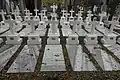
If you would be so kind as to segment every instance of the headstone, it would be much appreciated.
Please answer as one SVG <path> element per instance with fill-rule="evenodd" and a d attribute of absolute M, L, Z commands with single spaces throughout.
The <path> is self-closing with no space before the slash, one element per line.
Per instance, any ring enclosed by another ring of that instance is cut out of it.
<path fill-rule="evenodd" d="M 60 44 L 59 34 L 49 34 L 49 38 L 47 40 L 47 44 L 50 45 L 56 45 Z"/>
<path fill-rule="evenodd" d="M 18 14 L 20 14 L 19 10 L 15 9 L 17 10 L 13 10 L 15 11 L 11 14 L 14 14 L 16 22 L 17 21 L 22 21 L 22 19 L 20 15 Z"/>
<path fill-rule="evenodd" d="M 6 44 L 13 44 L 20 45 L 22 42 L 22 38 L 19 38 L 21 37 L 17 34 L 14 34 L 6 36 L 7 39 Z"/>
<path fill-rule="evenodd" d="M 40 14 L 39 12 L 40 18 L 41 16 L 41 21 L 43 21 L 47 22 L 48 20 L 47 16 L 46 15 L 46 11 L 48 10 L 44 9 L 46 10 L 42 10 Z"/>
<path fill-rule="evenodd" d="M 30 34 L 29 36 L 28 34 L 28 39 L 27 44 L 32 45 L 41 44 L 41 39 L 39 35 L 40 34 Z"/>
<path fill-rule="evenodd" d="M 15 30 L 13 24 L 17 22 L 16 21 L 12 19 L 10 15 L 9 16 L 10 19 L 4 21 L 9 24 L 11 34 L 15 34 Z"/>
<path fill-rule="evenodd" d="M 82 15 L 83 11 L 79 11 L 78 14 L 75 14 L 78 16 L 77 20 L 83 20 Z"/>
<path fill-rule="evenodd" d="M 7 39 L 6 44 L 21 44 L 22 40 L 22 37 L 21 39 L 19 35 L 15 33 L 15 29 L 14 28 L 13 23 L 15 23 L 15 22 L 11 17 L 10 15 L 10 19 L 4 22 L 7 22 L 9 25 L 11 34 L 7 35 L 6 37 Z"/>
<path fill-rule="evenodd" d="M 50 30 L 51 30 L 53 34 L 58 34 L 58 25 L 57 14 L 55 13 L 50 14 L 52 15 L 52 17 L 50 23 Z"/>
<path fill-rule="evenodd" d="M 104 36 L 101 40 L 102 43 L 112 45 L 116 44 L 116 41 L 117 35 L 113 33 L 113 30 L 116 23 L 115 21 L 112 21 L 112 24 L 110 29 L 109 32 L 105 32 Z"/>
<path fill-rule="evenodd" d="M 70 12 L 70 16 L 69 19 L 70 25 L 73 25 L 74 24 L 74 20 L 73 13 L 74 13 L 73 8 Z"/>
<path fill-rule="evenodd" d="M 97 38 L 97 34 L 94 33 L 95 31 L 96 22 L 94 22 L 93 21 L 91 30 L 90 34 L 87 34 L 85 39 L 84 40 L 85 44 L 88 45 L 93 45 L 98 43 Z"/>
<path fill-rule="evenodd" d="M 68 37 L 67 41 L 67 45 L 78 45 L 79 43 L 78 35 L 76 34 L 70 34 Z"/>

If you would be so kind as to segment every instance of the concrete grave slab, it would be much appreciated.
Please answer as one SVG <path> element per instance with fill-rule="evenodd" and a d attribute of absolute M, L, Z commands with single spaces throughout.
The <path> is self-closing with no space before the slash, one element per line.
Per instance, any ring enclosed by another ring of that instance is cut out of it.
<path fill-rule="evenodd" d="M 34 72 L 37 61 L 39 54 L 39 50 L 38 52 L 39 48 L 36 46 L 42 46 L 40 45 L 27 45 L 25 46 L 24 47 L 22 51 L 21 51 L 19 55 L 11 66 L 7 72 L 8 73 L 12 73 L 27 72 Z"/>
<path fill-rule="evenodd" d="M 62 46 L 60 45 L 46 45 L 43 59 L 41 69 L 41 71 L 66 71 L 65 63 L 63 54 L 62 50 Z"/>

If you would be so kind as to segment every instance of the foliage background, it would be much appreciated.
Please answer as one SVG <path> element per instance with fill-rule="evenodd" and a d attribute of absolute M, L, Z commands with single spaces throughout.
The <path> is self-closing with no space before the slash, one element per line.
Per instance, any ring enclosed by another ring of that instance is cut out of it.
<path fill-rule="evenodd" d="M 43 0 L 43 5 L 47 7 L 48 7 L 53 4 L 53 3 L 59 5 L 57 4 L 62 4 L 63 5 L 64 4 L 64 0 Z"/>

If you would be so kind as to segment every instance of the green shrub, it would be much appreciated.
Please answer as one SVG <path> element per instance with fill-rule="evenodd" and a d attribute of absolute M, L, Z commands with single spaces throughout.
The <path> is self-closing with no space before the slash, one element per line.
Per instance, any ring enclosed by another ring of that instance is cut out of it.
<path fill-rule="evenodd" d="M 57 4 L 62 4 L 60 5 L 64 4 L 64 0 L 43 0 L 43 5 L 47 7 L 48 7 L 52 5 L 54 4 L 52 3 L 59 5 Z"/>

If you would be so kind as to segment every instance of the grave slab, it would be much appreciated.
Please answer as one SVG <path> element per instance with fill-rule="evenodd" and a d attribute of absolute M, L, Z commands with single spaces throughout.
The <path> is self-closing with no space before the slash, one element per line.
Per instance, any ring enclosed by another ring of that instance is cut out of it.
<path fill-rule="evenodd" d="M 120 70 L 120 64 L 117 62 L 109 55 L 104 51 L 102 49 L 101 53 L 104 65 L 104 66 L 105 71 L 111 71 L 116 70 Z"/>
<path fill-rule="evenodd" d="M 99 45 L 88 45 L 86 46 L 92 55 L 98 63 L 100 66 L 104 71 L 108 71 L 119 70 L 120 68 L 120 64 L 118 62 L 117 63 L 113 57 L 106 53 L 106 51 L 104 51 L 96 46 L 98 46 Z"/>
<path fill-rule="evenodd" d="M 18 49 L 20 45 L 16 45 L 0 53 L 0 70 L 4 69 L 3 68 L 12 56 L 17 50 Z"/>
<path fill-rule="evenodd" d="M 41 69 L 41 71 L 66 71 L 65 63 L 63 54 L 62 50 L 62 46 L 60 45 L 46 45 L 43 59 Z"/>
<path fill-rule="evenodd" d="M 68 52 L 68 53 L 72 67 L 74 71 L 96 71 L 96 69 L 93 64 L 89 59 L 87 55 L 88 54 L 83 53 L 81 45 L 66 45 Z"/>
<path fill-rule="evenodd" d="M 113 52 L 115 56 L 117 56 L 120 60 L 120 53 L 119 55 L 120 51 L 120 45 L 116 44 L 114 45 L 103 45 L 108 48 L 106 49 L 108 49 L 112 52 Z"/>
<path fill-rule="evenodd" d="M 37 61 L 39 55 L 39 51 L 37 50 L 39 50 L 38 46 L 40 47 L 41 45 L 27 45 L 25 46 L 24 47 L 22 51 L 21 51 L 19 55 L 11 66 L 7 72 L 8 73 L 12 73 L 27 72 L 34 72 Z"/>

